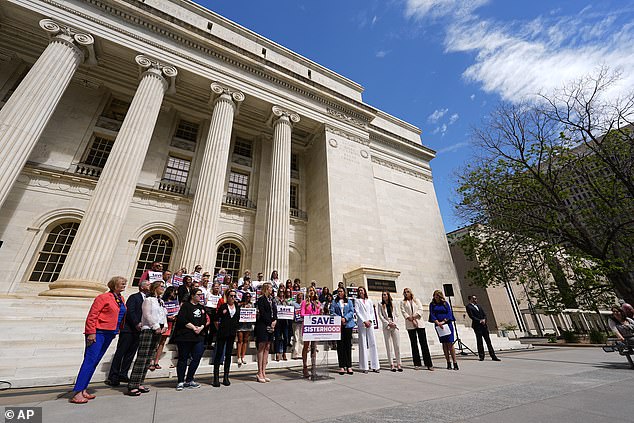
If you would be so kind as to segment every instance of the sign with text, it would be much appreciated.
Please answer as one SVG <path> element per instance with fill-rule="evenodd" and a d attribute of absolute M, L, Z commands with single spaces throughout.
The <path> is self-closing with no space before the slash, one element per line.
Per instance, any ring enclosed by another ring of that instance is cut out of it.
<path fill-rule="evenodd" d="M 256 322 L 257 310 L 257 308 L 251 308 L 244 307 L 240 308 L 240 317 L 239 322 L 242 323 L 249 323 Z"/>
<path fill-rule="evenodd" d="M 376 291 L 380 292 L 385 291 L 395 293 L 397 292 L 396 286 L 396 282 L 393 280 L 388 280 L 372 279 L 368 278 L 367 283 L 368 291 Z"/>
<path fill-rule="evenodd" d="M 161 272 L 148 271 L 148 278 L 150 282 L 164 281 L 163 280 L 163 273 Z"/>
<path fill-rule="evenodd" d="M 172 286 L 176 287 L 176 288 L 180 287 L 183 283 L 183 277 L 178 275 L 174 275 L 172 278 Z"/>
<path fill-rule="evenodd" d="M 294 316 L 295 308 L 292 306 L 288 306 L 278 305 L 277 308 L 277 318 L 280 320 L 294 320 Z"/>
<path fill-rule="evenodd" d="M 304 320 L 302 328 L 303 341 L 335 341 L 341 339 L 341 316 L 314 315 L 309 316 L 304 316 Z"/>
<path fill-rule="evenodd" d="M 299 323 L 303 321 L 303 317 L 301 315 L 301 309 L 297 308 L 296 308 L 294 312 L 294 317 L 295 317 L 294 321 Z"/>
<path fill-rule="evenodd" d="M 217 308 L 217 305 L 221 297 L 222 296 L 216 295 L 210 295 L 208 300 L 206 304 L 207 307 L 213 308 Z"/>

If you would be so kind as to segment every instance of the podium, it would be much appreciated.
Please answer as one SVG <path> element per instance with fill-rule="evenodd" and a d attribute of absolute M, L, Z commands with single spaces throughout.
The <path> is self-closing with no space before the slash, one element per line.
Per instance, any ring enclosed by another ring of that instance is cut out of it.
<path fill-rule="evenodd" d="M 329 375 L 329 356 L 330 344 L 341 339 L 341 317 L 335 316 L 313 315 L 315 316 L 304 316 L 304 320 L 302 328 L 302 337 L 303 341 L 310 341 L 309 362 L 307 363 L 310 376 L 308 380 L 315 382 L 335 379 Z"/>

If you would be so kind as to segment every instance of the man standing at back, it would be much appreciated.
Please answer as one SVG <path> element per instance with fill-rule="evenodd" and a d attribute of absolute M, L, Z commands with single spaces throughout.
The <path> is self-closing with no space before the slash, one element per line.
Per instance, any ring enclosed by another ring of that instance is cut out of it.
<path fill-rule="evenodd" d="M 496 355 L 493 347 L 491 343 L 490 337 L 487 325 L 486 314 L 482 306 L 477 304 L 477 298 L 474 294 L 473 296 L 468 296 L 469 303 L 466 307 L 467 312 L 472 321 L 472 327 L 475 333 L 477 342 L 477 348 L 480 362 L 484 360 L 485 355 L 483 343 L 483 338 L 485 340 L 489 354 L 493 361 L 501 361 Z"/>
<path fill-rule="evenodd" d="M 151 282 L 147 279 L 139 281 L 139 292 L 131 295 L 126 302 L 126 312 L 124 321 L 124 325 L 120 332 L 115 353 L 113 357 L 106 384 L 113 386 L 118 386 L 121 382 L 128 383 L 128 373 L 136 353 L 139 346 L 142 314 L 142 305 L 148 292 Z"/>

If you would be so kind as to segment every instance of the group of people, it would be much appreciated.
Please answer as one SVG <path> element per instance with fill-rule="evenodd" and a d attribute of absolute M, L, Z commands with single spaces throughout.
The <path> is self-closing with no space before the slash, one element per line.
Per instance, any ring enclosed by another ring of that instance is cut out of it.
<path fill-rule="evenodd" d="M 162 264 L 157 262 L 140 277 L 138 291 L 125 301 L 122 295 L 128 282 L 124 277 L 114 277 L 108 283 L 109 291 L 96 297 L 88 314 L 85 327 L 86 350 L 70 402 L 82 404 L 96 397 L 86 390 L 98 364 L 118 333 L 119 337 L 106 383 L 114 387 L 127 382 L 126 395 L 137 396 L 150 391 L 143 383 L 148 371 L 160 369 L 159 359 L 167 342 L 175 343 L 178 351 L 176 391 L 201 387 L 194 378 L 206 348 L 213 348 L 210 362 L 213 366 L 212 386 L 230 385 L 229 374 L 235 341 L 237 365 L 246 364 L 246 350 L 253 333 L 257 349 L 257 383 L 271 382 L 266 373 L 269 356 L 275 353 L 275 360 L 287 360 L 287 347 L 293 345 L 292 358 L 303 358 L 303 377 L 310 377 L 308 358 L 310 352 L 312 369 L 315 364 L 316 342 L 302 340 L 302 324 L 304 316 L 329 315 L 341 317 L 341 338 L 336 341 L 339 375 L 352 374 L 352 348 L 353 332 L 357 330 L 359 354 L 358 368 L 364 373 L 380 371 L 375 328 L 382 329 L 391 372 L 403 372 L 398 335 L 404 327 L 410 339 L 414 368 L 434 371 L 425 329 L 425 320 L 433 323 L 442 346 L 448 369 L 459 370 L 454 345 L 455 338 L 454 315 L 441 290 L 434 291 L 428 314 L 424 313 L 422 303 L 409 288 L 404 288 L 402 301 L 397 305 L 388 291 L 382 292 L 381 301 L 375 306 L 364 287 L 347 289 L 341 281 L 333 294 L 327 287 L 318 289 L 314 280 L 307 288 L 302 288 L 300 280 L 281 282 L 274 270 L 269 281 L 264 282 L 262 273 L 258 273 L 257 280 L 252 283 L 249 270 L 237 282 L 222 268 L 214 278 L 197 265 L 193 277 L 184 268 L 173 274 L 162 270 Z M 484 359 L 482 340 L 486 341 L 492 359 L 497 361 L 486 327 L 486 315 L 473 296 L 467 309 L 477 336 L 480 359 Z M 292 306 L 295 311 L 293 320 L 277 319 L 280 306 Z M 244 311 L 255 319 L 241 319 L 241 309 L 253 309 Z M 223 365 L 223 377 L 220 383 L 220 365 Z"/>

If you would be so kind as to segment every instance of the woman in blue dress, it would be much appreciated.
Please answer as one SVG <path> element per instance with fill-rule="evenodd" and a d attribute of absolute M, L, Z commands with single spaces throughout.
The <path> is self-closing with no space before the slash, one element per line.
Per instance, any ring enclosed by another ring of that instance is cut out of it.
<path fill-rule="evenodd" d="M 454 328 L 453 323 L 455 319 L 449 304 L 440 290 L 436 290 L 433 294 L 433 299 L 429 306 L 429 321 L 435 324 L 435 328 L 443 348 L 443 352 L 447 362 L 447 369 L 451 371 L 452 367 L 451 358 L 453 362 L 453 370 L 459 370 L 456 359 L 456 355 L 454 347 Z"/>

